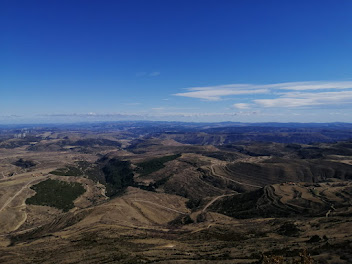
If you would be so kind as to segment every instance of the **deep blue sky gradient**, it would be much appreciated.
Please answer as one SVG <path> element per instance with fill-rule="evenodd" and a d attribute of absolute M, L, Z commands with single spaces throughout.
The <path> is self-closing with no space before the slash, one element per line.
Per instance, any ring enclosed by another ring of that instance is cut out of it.
<path fill-rule="evenodd" d="M 236 103 L 247 103 L 255 99 L 272 98 L 273 94 L 234 96 L 212 101 L 173 95 L 185 92 L 184 88 L 244 83 L 261 85 L 286 82 L 319 81 L 352 81 L 352 1 L 346 0 L 332 1 L 255 1 L 249 0 L 233 1 L 179 1 L 84 1 L 72 0 L 30 1 L 0 0 L 0 119 L 3 123 L 37 119 L 42 115 L 62 114 L 68 115 L 93 113 L 99 115 L 117 113 L 141 115 L 164 115 L 166 119 L 177 119 L 174 115 L 212 113 L 218 116 L 222 113 L 235 114 L 239 111 L 231 106 Z M 328 111 L 350 110 L 346 101 L 344 105 L 315 108 L 313 120 L 290 117 L 275 117 L 275 109 L 255 107 L 256 115 L 249 117 L 220 117 L 236 121 L 248 118 L 252 121 L 290 121 L 324 121 L 352 121 L 351 116 L 325 118 Z M 259 117 L 258 112 L 266 113 L 271 117 Z M 296 109 L 300 113 L 305 113 L 306 109 Z M 293 110 L 284 108 L 288 115 Z"/>

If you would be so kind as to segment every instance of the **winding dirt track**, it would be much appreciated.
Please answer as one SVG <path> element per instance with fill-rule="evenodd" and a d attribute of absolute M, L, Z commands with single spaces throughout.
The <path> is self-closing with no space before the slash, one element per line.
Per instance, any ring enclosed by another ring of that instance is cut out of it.
<path fill-rule="evenodd" d="M 202 210 L 202 212 L 205 212 L 209 206 L 210 206 L 216 201 L 221 198 L 235 195 L 233 194 L 223 194 L 225 195 L 221 195 L 216 197 L 209 202 Z"/>
<path fill-rule="evenodd" d="M 32 183 L 37 180 L 39 179 L 36 178 L 29 182 L 25 185 L 17 192 L 10 198 L 8 199 L 0 209 L 0 212 L 4 210 L 18 195 Z"/>
<path fill-rule="evenodd" d="M 221 175 L 216 174 L 215 170 L 214 169 L 214 165 L 211 165 L 210 167 L 212 175 L 218 177 L 222 178 L 227 180 L 238 184 L 252 187 L 257 188 L 262 188 L 262 186 L 254 185 L 241 182 L 225 177 Z"/>

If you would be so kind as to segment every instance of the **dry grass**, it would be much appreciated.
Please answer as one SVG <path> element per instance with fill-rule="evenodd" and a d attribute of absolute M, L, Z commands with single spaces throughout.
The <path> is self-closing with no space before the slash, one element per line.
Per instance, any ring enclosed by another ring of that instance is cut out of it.
<path fill-rule="evenodd" d="M 271 255 L 267 256 L 264 255 L 260 263 L 263 264 L 307 264 L 313 264 L 315 263 L 312 257 L 308 254 L 306 249 L 305 249 L 300 253 L 299 254 L 299 258 L 301 259 L 289 259 L 285 258 L 282 256 Z"/>

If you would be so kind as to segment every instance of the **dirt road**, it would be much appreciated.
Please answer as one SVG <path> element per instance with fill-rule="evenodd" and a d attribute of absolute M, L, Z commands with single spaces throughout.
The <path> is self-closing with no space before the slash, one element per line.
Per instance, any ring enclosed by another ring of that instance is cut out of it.
<path fill-rule="evenodd" d="M 8 199 L 0 209 L 0 213 L 16 198 L 19 194 L 31 184 L 34 182 L 40 180 L 37 178 L 30 181 L 25 185 L 10 198 Z"/>
<path fill-rule="evenodd" d="M 221 198 L 235 195 L 233 194 L 226 194 L 218 196 L 213 199 L 203 208 L 202 212 L 205 212 L 209 206 L 210 206 L 216 201 Z"/>
<path fill-rule="evenodd" d="M 214 169 L 213 166 L 215 165 L 211 165 L 210 168 L 213 176 L 219 177 L 230 181 L 238 184 L 257 188 L 262 188 L 262 186 L 261 186 L 250 184 L 245 183 L 234 180 L 220 175 L 216 174 Z"/>

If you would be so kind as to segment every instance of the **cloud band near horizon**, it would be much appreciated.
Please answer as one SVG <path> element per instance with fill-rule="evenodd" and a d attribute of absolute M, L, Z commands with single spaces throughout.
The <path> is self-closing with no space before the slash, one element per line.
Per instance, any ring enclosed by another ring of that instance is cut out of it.
<path fill-rule="evenodd" d="M 310 82 L 292 82 L 269 84 L 235 84 L 212 86 L 186 88 L 187 92 L 177 93 L 173 96 L 178 96 L 199 99 L 207 101 L 218 101 L 226 99 L 233 100 L 233 107 L 239 109 L 262 108 L 302 108 L 322 106 L 343 105 L 349 105 L 352 101 L 352 81 L 339 81 L 331 82 L 318 81 Z"/>

